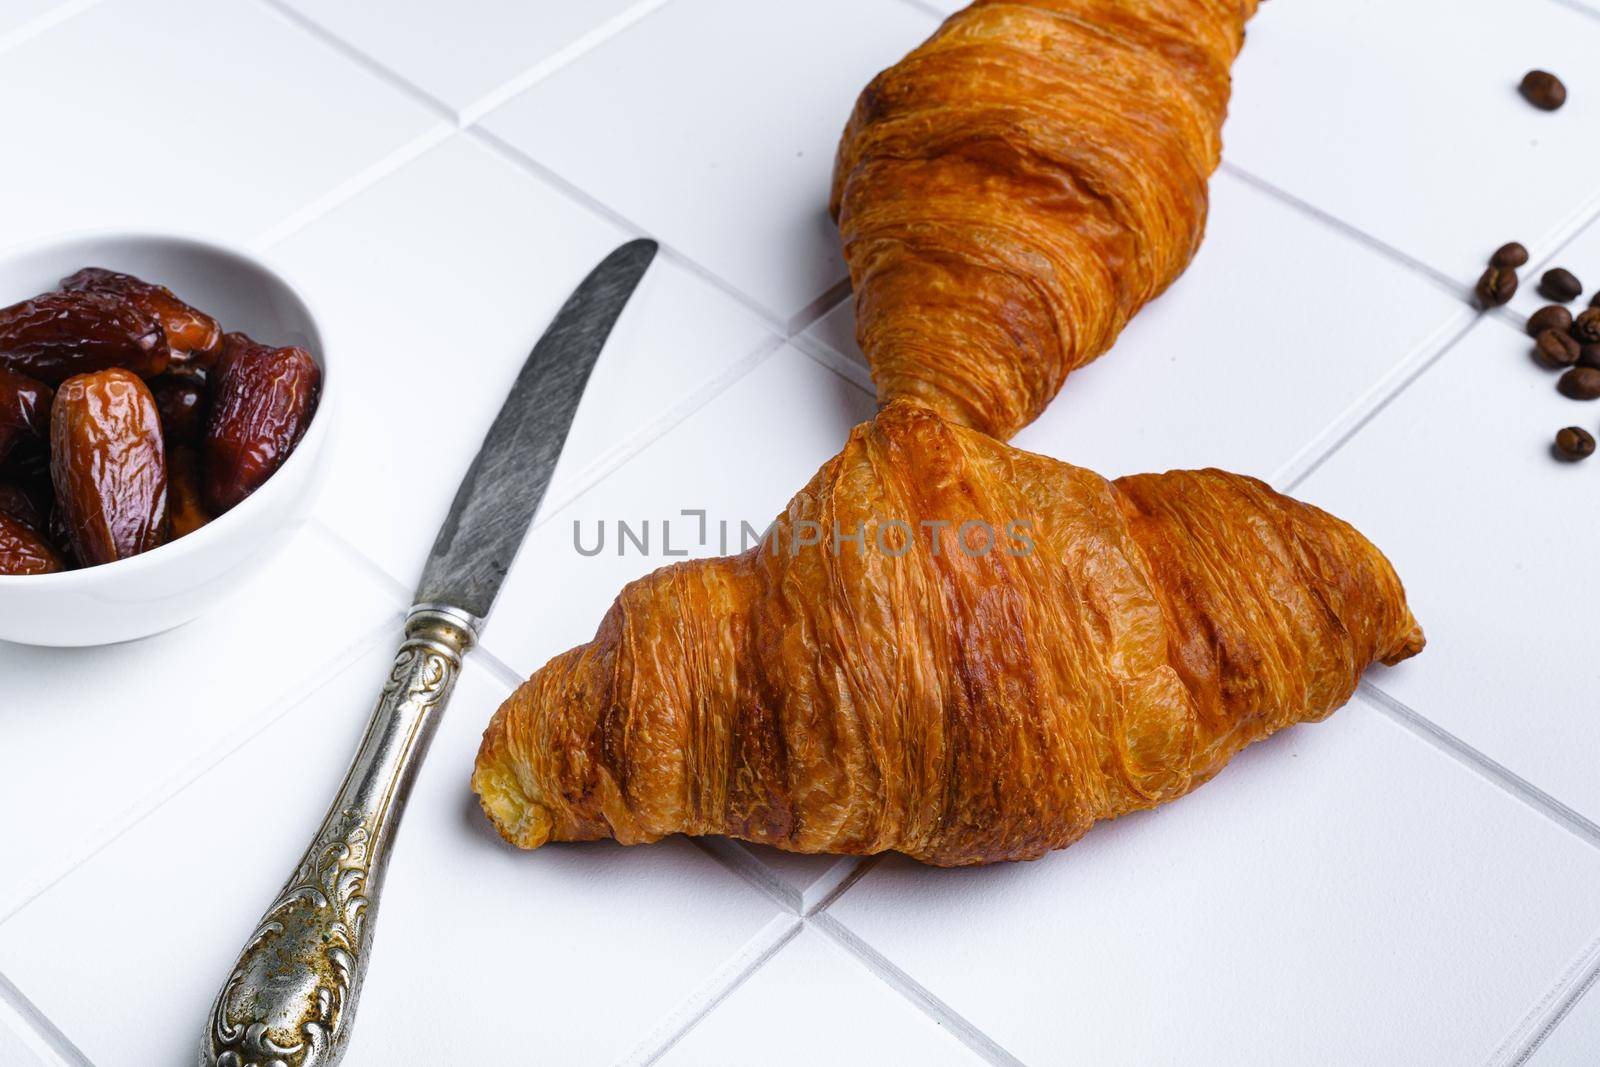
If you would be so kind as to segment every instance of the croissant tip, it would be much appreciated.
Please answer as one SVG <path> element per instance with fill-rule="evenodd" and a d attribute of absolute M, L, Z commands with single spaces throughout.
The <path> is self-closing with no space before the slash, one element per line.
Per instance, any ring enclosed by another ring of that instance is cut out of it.
<path fill-rule="evenodd" d="M 547 808 L 527 797 L 513 774 L 491 762 L 481 759 L 472 777 L 472 787 L 486 816 L 499 834 L 509 843 L 523 849 L 536 849 L 550 840 L 553 823 Z"/>
<path fill-rule="evenodd" d="M 1413 619 L 1411 628 L 1398 648 L 1380 659 L 1385 666 L 1392 666 L 1418 655 L 1426 647 L 1426 639 L 1423 629 Z"/>

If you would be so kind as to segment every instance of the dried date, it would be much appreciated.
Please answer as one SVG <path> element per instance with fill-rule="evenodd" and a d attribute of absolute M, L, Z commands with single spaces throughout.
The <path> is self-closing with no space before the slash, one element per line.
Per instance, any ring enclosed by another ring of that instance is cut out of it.
<path fill-rule="evenodd" d="M 91 373 L 111 367 L 122 367 L 142 377 L 153 377 L 167 368 L 172 356 L 160 321 L 118 294 L 78 291 L 49 293 L 0 310 L 0 367 L 56 386 L 73 375 Z"/>
<path fill-rule="evenodd" d="M 48 515 L 41 507 L 36 496 L 17 484 L 6 482 L 0 482 L 0 514 L 6 515 L 22 523 L 35 531 L 44 530 Z"/>
<path fill-rule="evenodd" d="M 60 281 L 62 290 L 108 293 L 122 296 L 130 303 L 161 323 L 175 361 L 209 363 L 221 350 L 223 332 L 217 320 L 185 303 L 166 287 L 146 282 L 134 276 L 99 268 L 86 268 Z"/>
<path fill-rule="evenodd" d="M 277 470 L 297 446 L 315 412 L 321 394 L 321 371 L 308 352 L 299 347 L 269 348 L 237 333 L 228 335 L 213 389 L 202 452 L 203 500 L 210 513 L 221 516 L 256 490 Z"/>
<path fill-rule="evenodd" d="M 149 385 L 155 401 L 166 441 L 170 444 L 198 445 L 204 432 L 207 406 L 207 392 L 202 381 L 188 375 L 167 374 L 151 381 Z"/>
<path fill-rule="evenodd" d="M 42 442 L 48 438 L 49 415 L 54 391 L 47 385 L 34 379 L 0 368 L 0 459 L 6 458 L 17 444 L 26 439 Z"/>
<path fill-rule="evenodd" d="M 73 556 L 83 567 L 104 564 L 154 549 L 168 538 L 168 510 L 165 448 L 154 399 L 145 383 L 127 370 L 115 368 L 69 379 L 58 390 L 53 409 L 51 431 L 51 465 L 60 522 Z"/>
<path fill-rule="evenodd" d="M 62 560 L 33 529 L 6 513 L 0 511 L 0 575 L 34 575 L 58 572 L 64 569 Z"/>
<path fill-rule="evenodd" d="M 213 518 L 202 503 L 199 469 L 199 457 L 196 450 L 179 445 L 169 449 L 168 456 L 169 509 L 171 537 L 175 539 L 187 536 L 210 522 Z"/>

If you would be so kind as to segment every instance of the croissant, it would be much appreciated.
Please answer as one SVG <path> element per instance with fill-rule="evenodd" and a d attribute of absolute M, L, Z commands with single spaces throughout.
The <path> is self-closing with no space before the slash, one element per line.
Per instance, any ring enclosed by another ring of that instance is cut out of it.
<path fill-rule="evenodd" d="M 652 841 L 671 833 L 726 835 L 797 852 L 868 854 L 893 849 L 938 866 L 1033 858 L 1071 843 L 1098 821 L 1175 799 L 1211 778 L 1242 747 L 1291 724 L 1322 719 L 1346 701 L 1371 661 L 1396 662 L 1420 651 L 1424 641 L 1390 563 L 1350 525 L 1250 478 L 1210 470 L 1106 479 L 1082 469 L 1015 449 L 903 400 L 862 426 L 787 507 L 762 542 L 741 555 L 671 565 L 625 587 L 590 643 L 557 656 L 507 699 L 485 731 L 472 784 L 500 834 L 525 849 L 560 840 Z"/>
<path fill-rule="evenodd" d="M 982 0 L 952 16 L 932 38 L 872 81 L 859 98 L 838 148 L 831 201 L 855 289 L 858 340 L 872 368 L 880 399 L 916 398 L 955 421 L 1006 439 L 1040 414 L 1070 372 L 1106 351 L 1132 315 L 1182 273 L 1199 245 L 1208 209 L 1207 181 L 1220 159 L 1220 132 L 1230 92 L 1230 68 L 1258 0 Z"/>

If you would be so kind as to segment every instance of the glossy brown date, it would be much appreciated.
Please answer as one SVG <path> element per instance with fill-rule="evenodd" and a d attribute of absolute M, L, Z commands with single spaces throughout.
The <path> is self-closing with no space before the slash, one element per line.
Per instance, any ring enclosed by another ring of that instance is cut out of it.
<path fill-rule="evenodd" d="M 223 333 L 217 320 L 185 303 L 166 287 L 149 283 L 131 275 L 93 267 L 84 269 L 60 281 L 62 290 L 108 293 L 122 296 L 131 304 L 160 322 L 175 361 L 208 363 L 221 351 Z"/>
<path fill-rule="evenodd" d="M 208 395 L 202 379 L 169 373 L 151 381 L 149 385 L 155 401 L 166 441 L 170 444 L 198 445 L 204 432 Z"/>
<path fill-rule="evenodd" d="M 255 491 L 281 466 L 299 442 L 314 414 L 320 397 L 321 371 L 307 351 L 297 347 L 272 349 L 237 333 L 227 335 L 224 352 L 217 368 L 202 449 L 203 501 L 213 515 L 222 515 Z"/>
<path fill-rule="evenodd" d="M 28 439 L 38 442 L 47 441 L 50 410 L 54 391 L 47 385 L 34 379 L 0 368 L 0 459 L 5 459 L 19 442 Z"/>
<path fill-rule="evenodd" d="M 73 556 L 81 566 L 94 566 L 133 556 L 161 545 L 168 537 L 168 504 L 165 448 L 154 399 L 145 383 L 127 370 L 115 368 L 69 379 L 59 388 L 53 407 L 51 430 L 51 468 L 60 522 Z"/>
<path fill-rule="evenodd" d="M 195 449 L 176 444 L 168 450 L 168 470 L 170 529 L 172 539 L 184 537 L 209 523 L 212 517 L 202 502 L 199 468 L 199 455 Z"/>
<path fill-rule="evenodd" d="M 41 508 L 37 497 L 19 485 L 8 482 L 0 482 L 0 514 L 6 515 L 37 531 L 46 529 L 47 512 Z"/>
<path fill-rule="evenodd" d="M 0 575 L 37 575 L 57 572 L 63 569 L 62 560 L 34 530 L 5 512 L 0 511 Z"/>
<path fill-rule="evenodd" d="M 48 293 L 0 310 L 0 367 L 56 386 L 73 375 L 91 373 L 111 367 L 122 367 L 142 377 L 153 377 L 167 368 L 172 356 L 160 321 L 118 294 L 76 291 Z"/>

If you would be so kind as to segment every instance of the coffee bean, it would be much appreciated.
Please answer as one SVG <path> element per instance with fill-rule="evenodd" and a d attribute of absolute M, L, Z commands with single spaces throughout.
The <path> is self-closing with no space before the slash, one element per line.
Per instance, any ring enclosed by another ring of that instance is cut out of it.
<path fill-rule="evenodd" d="M 1521 93 L 1532 105 L 1543 110 L 1552 111 L 1561 107 L 1566 101 L 1566 88 L 1559 78 L 1548 72 L 1541 70 L 1532 70 L 1525 75 L 1520 86 Z"/>
<path fill-rule="evenodd" d="M 1526 327 L 1528 334 L 1536 338 L 1546 330 L 1556 330 L 1565 334 L 1571 327 L 1573 322 L 1573 316 L 1567 308 L 1558 304 L 1551 304 L 1543 307 L 1536 311 L 1529 317 Z"/>
<path fill-rule="evenodd" d="M 1600 290 L 1597 290 L 1595 294 L 1592 297 L 1589 306 L 1600 308 Z"/>
<path fill-rule="evenodd" d="M 1567 427 L 1557 433 L 1554 444 L 1554 451 L 1559 458 L 1569 461 L 1577 461 L 1588 457 L 1596 451 L 1596 443 L 1594 437 L 1587 431 L 1578 427 Z"/>
<path fill-rule="evenodd" d="M 1578 362 L 1578 366 L 1600 369 L 1600 344 L 1582 345 Z"/>
<path fill-rule="evenodd" d="M 1515 272 L 1508 268 L 1490 267 L 1481 276 L 1474 290 L 1479 306 L 1484 309 L 1501 306 L 1510 301 L 1515 294 L 1518 282 Z"/>
<path fill-rule="evenodd" d="M 1569 335 L 1554 329 L 1546 329 L 1537 337 L 1534 355 L 1538 363 L 1550 369 L 1559 369 L 1574 365 L 1581 356 L 1580 344 Z"/>
<path fill-rule="evenodd" d="M 1557 267 L 1545 272 L 1542 277 L 1539 290 L 1547 298 L 1560 303 L 1566 303 L 1576 299 L 1583 290 L 1581 282 L 1568 270 Z"/>
<path fill-rule="evenodd" d="M 1558 381 L 1558 390 L 1564 395 L 1572 399 L 1587 401 L 1600 398 L 1600 369 L 1588 367 L 1574 367 L 1564 373 Z"/>
<path fill-rule="evenodd" d="M 1518 242 L 1513 241 L 1503 245 L 1489 258 L 1489 265 L 1497 267 L 1516 269 L 1524 265 L 1529 261 L 1529 254 L 1525 246 Z"/>
<path fill-rule="evenodd" d="M 1591 344 L 1600 343 L 1600 308 L 1591 308 L 1581 313 L 1574 321 L 1570 329 L 1571 336 L 1582 344 Z"/>

